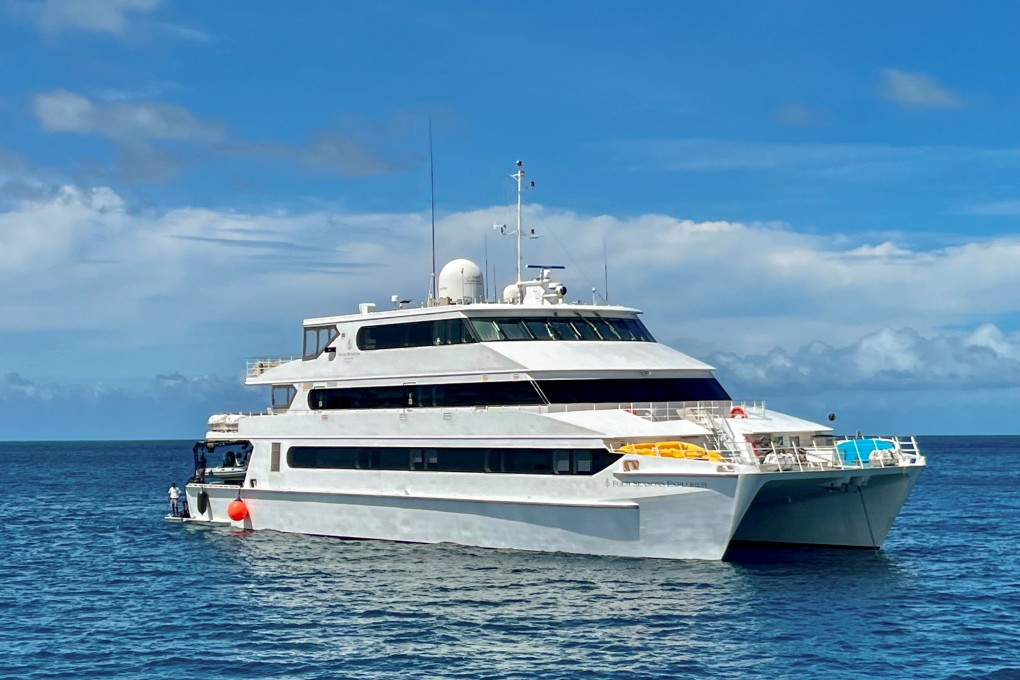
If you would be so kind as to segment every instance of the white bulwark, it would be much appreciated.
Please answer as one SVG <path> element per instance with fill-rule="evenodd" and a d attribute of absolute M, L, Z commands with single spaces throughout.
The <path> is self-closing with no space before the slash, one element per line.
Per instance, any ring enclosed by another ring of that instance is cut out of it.
<path fill-rule="evenodd" d="M 189 521 L 331 536 L 638 557 L 723 559 L 732 546 L 743 542 L 880 548 L 925 463 L 913 438 L 876 437 L 834 438 L 827 426 L 775 412 L 761 403 L 734 402 L 705 363 L 656 342 L 633 308 L 566 302 L 566 287 L 552 276 L 559 268 L 540 267 L 537 278 L 510 283 L 496 301 L 486 301 L 481 269 L 468 260 L 455 260 L 442 269 L 435 298 L 416 308 L 394 296 L 388 310 L 362 303 L 357 313 L 305 320 L 301 356 L 249 360 L 246 383 L 271 388 L 272 406 L 262 413 L 213 415 L 205 438 L 194 446 L 195 476 L 186 487 Z M 518 162 L 517 188 L 523 188 L 524 167 Z"/>

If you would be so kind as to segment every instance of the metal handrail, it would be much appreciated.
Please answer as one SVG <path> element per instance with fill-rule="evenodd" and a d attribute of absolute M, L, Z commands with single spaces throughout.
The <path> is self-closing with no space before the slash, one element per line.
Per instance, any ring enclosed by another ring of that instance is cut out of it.
<path fill-rule="evenodd" d="M 301 355 L 281 355 L 279 356 L 273 356 L 249 358 L 246 364 L 246 376 L 250 379 L 259 377 L 268 370 L 289 362 L 302 359 Z"/>

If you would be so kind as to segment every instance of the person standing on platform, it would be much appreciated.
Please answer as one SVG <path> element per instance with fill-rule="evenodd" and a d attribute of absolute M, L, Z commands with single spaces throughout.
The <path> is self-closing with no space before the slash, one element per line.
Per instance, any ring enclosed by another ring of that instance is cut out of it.
<path fill-rule="evenodd" d="M 178 501 L 179 503 L 180 492 L 174 481 L 168 491 L 172 516 L 177 517 L 179 512 Z"/>

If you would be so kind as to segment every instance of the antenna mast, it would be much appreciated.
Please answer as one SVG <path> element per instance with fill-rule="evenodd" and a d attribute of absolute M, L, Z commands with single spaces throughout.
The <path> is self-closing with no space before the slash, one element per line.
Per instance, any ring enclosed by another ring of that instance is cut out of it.
<path fill-rule="evenodd" d="M 517 282 L 522 282 L 522 204 L 523 182 L 525 175 L 522 161 L 519 160 L 515 162 L 518 169 L 511 177 L 517 180 L 517 227 L 516 231 L 517 241 Z"/>
<path fill-rule="evenodd" d="M 436 297 L 436 260 L 435 237 L 435 213 L 434 180 L 433 148 L 432 137 L 432 121 L 430 115 L 428 124 L 429 142 L 430 184 L 431 212 L 431 242 L 432 264 L 430 285 L 429 292 L 429 302 L 433 301 Z"/>

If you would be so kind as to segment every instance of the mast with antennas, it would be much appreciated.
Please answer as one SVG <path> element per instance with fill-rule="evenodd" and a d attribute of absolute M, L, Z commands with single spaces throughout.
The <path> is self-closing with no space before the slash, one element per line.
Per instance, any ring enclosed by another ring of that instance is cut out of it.
<path fill-rule="evenodd" d="M 517 224 L 516 228 L 517 244 L 517 284 L 522 281 L 523 257 L 522 252 L 523 229 L 522 224 L 522 198 L 524 187 L 524 181 L 525 173 L 522 161 L 516 160 L 517 172 L 509 176 L 517 181 Z M 527 188 L 535 189 L 535 184 L 532 180 Z"/>

